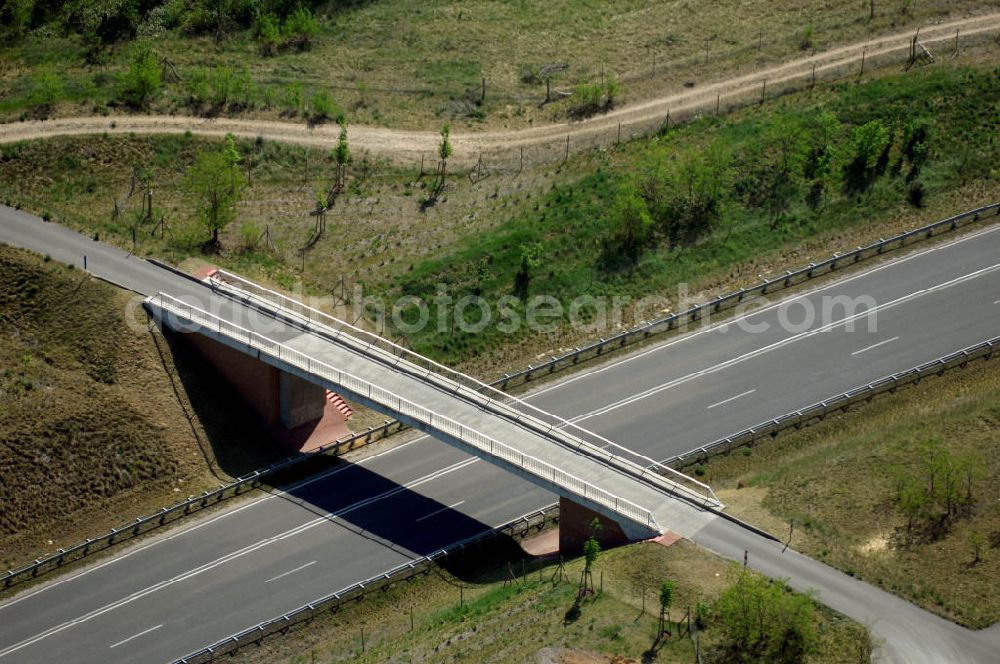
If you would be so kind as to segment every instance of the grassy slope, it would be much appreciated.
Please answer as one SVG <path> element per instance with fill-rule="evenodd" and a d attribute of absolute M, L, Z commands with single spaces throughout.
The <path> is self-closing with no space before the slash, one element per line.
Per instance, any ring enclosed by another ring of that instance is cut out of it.
<path fill-rule="evenodd" d="M 725 586 L 727 565 L 725 561 L 684 541 L 667 548 L 649 542 L 603 552 L 594 569 L 595 585 L 603 574 L 604 594 L 584 602 L 577 620 L 565 619 L 573 604 L 582 563 L 579 559 L 567 565 L 569 581 L 553 585 L 554 564 L 546 564 L 538 581 L 538 561 L 527 560 L 527 582 L 504 588 L 507 566 L 502 555 L 454 571 L 433 573 L 318 618 L 309 627 L 240 652 L 235 661 L 248 662 L 331 663 L 345 661 L 380 662 L 535 662 L 540 650 L 565 648 L 583 654 L 581 661 L 640 661 L 655 637 L 657 609 L 656 589 L 665 578 L 675 582 L 673 619 L 683 618 L 689 606 L 710 600 Z M 810 662 L 856 662 L 845 645 L 859 638 L 859 626 L 822 609 L 816 613 L 820 644 Z M 658 654 L 657 662 L 692 662 L 694 648 L 690 640 L 673 638 Z M 701 636 L 702 647 L 707 651 L 719 636 L 710 626 Z M 459 610 L 457 583 L 463 583 L 466 607 Z M 361 655 L 360 628 L 365 629 L 366 653 Z M 522 569 L 515 556 L 512 567 L 518 576 Z M 413 610 L 415 629 L 410 632 L 410 609 Z M 586 659 L 586 653 L 601 655 L 601 659 Z M 642 613 L 644 594 L 646 614 Z"/>
<path fill-rule="evenodd" d="M 704 468 L 706 478 L 735 513 L 775 532 L 787 533 L 789 519 L 796 521 L 792 546 L 960 623 L 981 629 L 1000 620 L 1000 595 L 997 591 L 1000 567 L 1000 379 L 995 360 L 940 378 L 933 378 L 850 413 L 756 447 L 712 460 Z M 975 507 L 970 514 L 958 520 L 947 535 L 937 540 L 906 545 L 901 538 L 906 523 L 893 507 L 894 485 L 890 469 L 911 459 L 914 445 L 937 436 L 952 453 L 976 452 L 983 475 L 974 482 Z M 987 538 L 983 562 L 972 565 L 974 554 L 968 535 L 976 531 Z"/>
<path fill-rule="evenodd" d="M 874 21 L 869 21 L 867 7 L 855 0 L 722 0 L 711 3 L 650 3 L 631 0 L 612 2 L 559 0 L 543 3 L 528 2 L 384 0 L 329 10 L 313 50 L 260 58 L 251 32 L 235 33 L 217 49 L 212 36 L 185 38 L 177 29 L 158 34 L 150 23 L 140 31 L 155 34 L 155 48 L 171 60 L 183 78 L 197 67 L 241 67 L 249 63 L 255 85 L 253 110 L 241 112 L 270 117 L 286 112 L 282 91 L 289 82 L 301 81 L 307 97 L 329 85 L 353 121 L 391 126 L 435 127 L 445 120 L 501 125 L 519 126 L 565 118 L 570 101 L 539 108 L 545 86 L 521 83 L 522 69 L 549 63 L 567 63 L 570 69 L 556 80 L 556 87 L 570 90 L 575 83 L 598 81 L 602 67 L 626 81 L 626 98 L 633 102 L 679 86 L 684 80 L 702 80 L 753 68 L 758 62 L 785 59 L 811 48 L 821 48 L 993 7 L 982 0 L 886 1 Z M 0 62 L 11 63 L 0 70 L 0 117 L 15 118 L 30 111 L 34 70 L 45 64 L 66 75 L 62 102 L 54 111 L 59 114 L 101 113 L 115 94 L 117 75 L 125 69 L 127 49 L 120 45 L 108 55 L 106 65 L 86 66 L 81 40 L 46 27 L 17 45 L 0 48 Z M 183 83 L 171 83 L 152 106 L 156 111 L 182 111 L 187 107 Z M 475 105 L 482 76 L 488 80 L 487 102 L 483 108 Z"/>
<path fill-rule="evenodd" d="M 450 181 L 442 201 L 423 212 L 417 211 L 428 179 L 356 157 L 347 191 L 328 216 L 328 232 L 306 256 L 305 289 L 319 295 L 338 291 L 341 278 L 391 298 L 404 293 L 432 294 L 438 281 L 448 285 L 456 299 L 473 291 L 481 263 L 489 262 L 481 287 L 483 296 L 491 300 L 511 292 L 522 243 L 544 241 L 546 257 L 532 280 L 531 293 L 550 293 L 566 302 L 581 294 L 676 295 L 676 284 L 689 282 L 693 297 L 753 282 L 769 272 L 805 262 L 1000 197 L 995 166 L 999 74 L 957 62 L 880 78 L 860 85 L 846 84 L 784 98 L 776 103 L 679 128 L 658 139 L 634 141 L 616 151 L 582 154 L 560 167 L 497 175 L 474 185 L 460 176 Z M 710 136 L 727 150 L 739 150 L 779 113 L 807 118 L 820 105 L 837 112 L 843 123 L 842 142 L 853 127 L 875 116 L 890 121 L 906 114 L 931 120 L 931 157 L 921 176 L 927 188 L 926 207 L 917 210 L 906 203 L 904 177 L 885 175 L 871 192 L 858 199 L 834 196 L 815 214 L 800 199 L 791 210 L 791 221 L 771 232 L 766 217 L 729 201 L 719 234 L 681 253 L 660 248 L 648 252 L 633 271 L 609 272 L 598 267 L 602 243 L 610 234 L 606 212 L 620 177 L 677 150 L 697 150 Z M 140 228 L 138 252 L 179 261 L 198 254 L 199 234 L 180 180 L 195 154 L 216 144 L 193 137 L 104 137 L 93 139 L 71 138 L 6 146 L 0 154 L 0 200 L 17 201 L 38 214 L 48 209 L 56 220 L 131 249 L 130 220 L 140 206 L 140 195 L 126 200 L 132 167 L 140 164 L 152 172 L 156 206 L 164 209 L 170 233 L 162 242 L 147 225 Z M 240 208 L 240 221 L 269 229 L 275 249 L 240 252 L 240 224 L 235 224 L 224 234 L 225 255 L 210 259 L 291 288 L 300 277 L 298 249 L 310 235 L 315 192 L 328 187 L 332 166 L 328 155 L 296 147 L 247 143 L 241 148 L 252 166 L 251 185 Z M 505 337 L 492 328 L 479 335 L 428 332 L 409 339 L 420 351 L 489 375 L 613 331 L 575 332 L 564 326 L 554 334 Z M 964 159 L 975 165 L 962 180 L 955 165 Z M 970 55 L 972 61 L 996 63 L 996 53 Z M 125 211 L 119 220 L 110 219 L 114 198 Z"/>
<path fill-rule="evenodd" d="M 228 425 L 212 412 L 245 413 L 242 406 L 218 395 L 222 391 L 213 379 L 194 372 L 198 361 L 179 347 L 176 361 L 166 340 L 156 332 L 132 333 L 124 322 L 131 295 L 34 254 L 0 245 L 0 436 L 0 564 L 6 570 L 42 553 L 77 541 L 218 483 L 219 479 L 257 466 L 265 460 L 251 428 Z M 227 442 L 239 440 L 241 447 Z"/>
<path fill-rule="evenodd" d="M 1000 71 L 943 68 L 887 77 L 860 85 L 842 84 L 820 93 L 796 95 L 775 106 L 746 111 L 723 119 L 708 119 L 680 128 L 659 139 L 632 142 L 615 153 L 593 157 L 591 172 L 532 197 L 496 229 L 467 235 L 447 254 L 420 262 L 396 279 L 397 293 L 431 296 L 437 283 L 447 283 L 457 297 L 471 292 L 477 284 L 488 301 L 511 292 L 522 245 L 539 241 L 546 248 L 531 285 L 531 293 L 554 295 L 565 303 L 579 295 L 641 297 L 659 292 L 675 298 L 674 287 L 685 282 L 699 288 L 720 280 L 735 267 L 744 268 L 743 284 L 755 281 L 754 262 L 780 257 L 782 267 L 807 262 L 807 258 L 792 259 L 796 249 L 821 246 L 834 238 L 845 237 L 835 249 L 887 235 L 887 222 L 926 220 L 997 199 L 999 192 L 994 164 L 999 146 L 994 139 L 1000 120 L 995 108 L 1000 99 Z M 869 192 L 855 197 L 833 192 L 816 212 L 808 208 L 800 193 L 782 227 L 773 231 L 765 214 L 729 200 L 715 234 L 696 246 L 678 251 L 660 245 L 645 254 L 633 270 L 606 270 L 597 258 L 610 235 L 607 210 L 621 176 L 710 144 L 732 155 L 748 146 L 781 115 L 806 120 L 824 109 L 834 112 L 843 124 L 838 141 L 842 147 L 855 127 L 877 118 L 891 125 L 907 118 L 927 118 L 930 124 L 932 155 L 920 176 L 928 191 L 926 210 L 916 210 L 907 204 L 905 176 L 888 172 Z M 501 343 L 502 335 L 493 325 L 482 334 L 440 334 L 434 328 L 410 340 L 418 349 L 456 363 Z M 959 175 L 955 165 L 963 158 L 979 164 L 966 175 Z M 478 281 L 477 265 L 488 264 L 488 277 Z"/>

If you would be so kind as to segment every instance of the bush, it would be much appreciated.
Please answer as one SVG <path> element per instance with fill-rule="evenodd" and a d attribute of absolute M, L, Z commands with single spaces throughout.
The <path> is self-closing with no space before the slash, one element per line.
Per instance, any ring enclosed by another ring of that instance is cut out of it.
<path fill-rule="evenodd" d="M 771 581 L 759 574 L 735 564 L 730 570 L 731 585 L 716 600 L 715 607 L 725 635 L 725 648 L 732 653 L 736 661 L 785 662 L 801 662 L 814 649 L 817 638 L 814 625 L 815 609 L 810 596 L 793 594 L 783 581 Z"/>
<path fill-rule="evenodd" d="M 161 89 L 161 67 L 155 54 L 148 44 L 137 44 L 133 48 L 130 58 L 128 71 L 121 76 L 119 83 L 119 98 L 123 103 L 138 108 L 145 108 L 154 94 Z"/>
<path fill-rule="evenodd" d="M 320 122 L 329 119 L 333 119 L 342 120 L 342 113 L 335 103 L 332 95 L 329 91 L 321 90 L 313 96 L 310 103 L 311 109 L 310 117 L 313 121 Z"/>
<path fill-rule="evenodd" d="M 282 104 L 286 112 L 292 115 L 298 115 L 303 111 L 304 99 L 301 84 L 297 81 L 293 81 L 286 86 L 282 91 Z"/>
<path fill-rule="evenodd" d="M 286 43 L 297 46 L 302 49 L 309 48 L 313 39 L 319 30 L 319 24 L 309 9 L 300 5 L 286 18 L 284 29 Z"/>
<path fill-rule="evenodd" d="M 256 249 L 262 236 L 260 228 L 254 223 L 249 221 L 242 224 L 240 230 L 242 249 L 246 252 L 250 252 Z"/>
<path fill-rule="evenodd" d="M 907 195 L 908 202 L 913 206 L 917 208 L 921 208 L 924 206 L 924 202 L 926 191 L 922 181 L 916 180 L 910 184 Z"/>
<path fill-rule="evenodd" d="M 282 44 L 282 39 L 281 28 L 277 18 L 272 14 L 264 14 L 258 20 L 256 26 L 256 36 L 261 53 L 265 55 L 274 55 Z"/>
<path fill-rule="evenodd" d="M 50 109 L 62 97 L 64 89 L 63 80 L 59 73 L 49 67 L 42 67 L 34 76 L 30 98 L 31 105 L 37 108 Z"/>

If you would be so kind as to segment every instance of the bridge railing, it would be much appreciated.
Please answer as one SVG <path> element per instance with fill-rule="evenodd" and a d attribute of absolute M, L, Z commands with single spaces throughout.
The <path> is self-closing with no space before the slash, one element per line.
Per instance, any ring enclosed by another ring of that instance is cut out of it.
<path fill-rule="evenodd" d="M 537 458 L 519 451 L 510 446 L 441 414 L 428 409 L 367 381 L 256 332 L 249 330 L 169 295 L 159 293 L 146 299 L 149 306 L 155 307 L 193 325 L 209 329 L 312 375 L 328 380 L 334 385 L 364 397 L 390 410 L 450 436 L 473 448 L 484 452 L 568 492 L 594 502 L 654 531 L 662 532 L 651 511 Z"/>
<path fill-rule="evenodd" d="M 214 288 L 249 305 L 262 306 L 367 355 L 376 357 L 397 368 L 406 368 L 426 381 L 439 384 L 446 381 L 444 387 L 468 400 L 477 394 L 479 404 L 568 446 L 611 463 L 644 480 L 659 484 L 663 488 L 700 503 L 721 507 L 721 503 L 710 486 L 652 458 L 634 451 L 561 417 L 543 410 L 519 398 L 395 343 L 287 296 L 224 270 L 218 270 L 207 279 Z"/>

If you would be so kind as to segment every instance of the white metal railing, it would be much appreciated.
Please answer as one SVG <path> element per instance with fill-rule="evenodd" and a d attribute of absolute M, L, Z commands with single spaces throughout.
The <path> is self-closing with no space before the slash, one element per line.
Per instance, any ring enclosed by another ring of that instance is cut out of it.
<path fill-rule="evenodd" d="M 210 285 L 226 294 L 277 308 L 282 314 L 294 316 L 308 326 L 316 326 L 335 340 L 354 345 L 367 354 L 388 354 L 397 368 L 402 360 L 415 370 L 422 370 L 424 380 L 442 380 L 450 382 L 457 393 L 467 399 L 472 396 L 460 390 L 462 386 L 484 397 L 480 404 L 522 424 L 532 425 L 542 433 L 581 452 L 624 466 L 630 466 L 629 471 L 643 479 L 668 485 L 667 489 L 700 502 L 718 507 L 723 506 L 710 486 L 658 461 L 629 449 L 563 418 L 543 410 L 521 399 L 388 340 L 280 293 L 223 270 L 218 270 L 207 279 Z M 598 444 L 588 442 L 582 437 L 593 438 Z"/>
<path fill-rule="evenodd" d="M 351 374 L 335 368 L 286 345 L 240 326 L 164 293 L 159 293 L 146 299 L 147 303 L 190 323 L 209 329 L 245 344 L 250 347 L 364 397 L 393 411 L 421 422 L 433 429 L 453 437 L 470 446 L 509 463 L 572 493 L 604 506 L 657 532 L 662 532 L 651 511 L 530 455 L 521 452 L 453 419 L 430 410 Z"/>

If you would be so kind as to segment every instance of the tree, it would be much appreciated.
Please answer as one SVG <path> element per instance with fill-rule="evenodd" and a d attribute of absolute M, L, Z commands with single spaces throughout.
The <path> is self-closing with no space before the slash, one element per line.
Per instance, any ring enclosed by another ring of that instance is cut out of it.
<path fill-rule="evenodd" d="M 266 56 L 274 55 L 282 45 L 282 40 L 281 27 L 277 18 L 272 13 L 265 13 L 256 21 L 256 37 L 262 54 Z"/>
<path fill-rule="evenodd" d="M 319 30 L 319 24 L 309 9 L 300 4 L 286 19 L 284 29 L 286 43 L 298 46 L 301 49 L 308 49 Z"/>
<path fill-rule="evenodd" d="M 730 584 L 715 601 L 715 609 L 721 623 L 726 647 L 732 655 L 729 659 L 737 661 L 779 663 L 801 662 L 816 644 L 815 619 L 815 608 L 809 595 L 794 594 L 783 581 L 771 581 L 759 574 L 736 564 L 729 571 Z"/>
<path fill-rule="evenodd" d="M 669 635 L 669 610 L 673 602 L 674 584 L 668 580 L 661 583 L 659 598 L 660 604 L 659 631 L 661 634 L 665 632 Z"/>
<path fill-rule="evenodd" d="M 679 247 L 693 244 L 713 230 L 721 215 L 723 198 L 729 178 L 729 160 L 727 155 L 712 145 L 706 150 L 679 155 L 675 161 L 659 163 L 643 181 L 641 188 L 656 229 L 668 242 L 671 247 Z"/>
<path fill-rule="evenodd" d="M 580 594 L 593 593 L 593 580 L 592 573 L 593 567 L 596 562 L 601 551 L 601 546 L 597 539 L 597 534 L 601 528 L 601 524 L 599 519 L 595 517 L 592 521 L 590 525 L 591 534 L 585 542 L 583 547 L 584 563 L 584 569 L 581 575 L 581 581 Z"/>
<path fill-rule="evenodd" d="M 520 248 L 521 253 L 519 269 L 515 276 L 514 285 L 514 294 L 523 300 L 527 297 L 531 278 L 531 273 L 540 263 L 540 256 L 543 250 L 543 246 L 540 242 L 522 244 Z"/>
<path fill-rule="evenodd" d="M 130 57 L 128 71 L 121 76 L 119 83 L 119 96 L 124 103 L 137 108 L 146 108 L 151 97 L 161 88 L 161 69 L 158 59 L 150 46 L 144 43 L 139 43 L 133 47 Z"/>
<path fill-rule="evenodd" d="M 441 139 L 438 146 L 439 166 L 439 171 L 441 179 L 441 185 L 443 188 L 444 179 L 446 174 L 447 162 L 448 158 L 453 154 L 453 148 L 450 139 L 450 128 L 447 123 L 442 126 L 440 133 Z"/>
<path fill-rule="evenodd" d="M 621 256 L 631 263 L 636 262 L 641 252 L 650 241 L 652 235 L 653 221 L 646 203 L 634 182 L 628 179 L 619 187 L 610 213 L 611 225 L 614 231 L 609 252 L 616 256 Z"/>
<path fill-rule="evenodd" d="M 973 558 L 972 565 L 978 564 L 983 560 L 982 551 L 986 543 L 986 537 L 980 531 L 971 531 L 968 535 L 968 540 L 973 550 L 974 557 Z"/>
<path fill-rule="evenodd" d="M 194 163 L 187 171 L 184 181 L 185 189 L 196 199 L 195 208 L 198 218 L 210 234 L 210 244 L 217 249 L 219 245 L 219 233 L 236 218 L 236 206 L 241 196 L 244 185 L 244 175 L 236 165 L 238 160 L 234 161 L 228 145 L 219 151 L 208 151 L 200 153 Z"/>
<path fill-rule="evenodd" d="M 892 142 L 892 135 L 888 127 L 881 120 L 875 119 L 855 128 L 850 147 L 849 160 L 844 169 L 845 182 L 848 192 L 860 192 L 868 189 L 880 173 Z"/>
<path fill-rule="evenodd" d="M 748 207 L 764 209 L 768 214 L 771 228 L 778 227 L 799 189 L 807 154 L 806 132 L 796 119 L 779 115 L 764 132 L 760 139 L 750 144 L 740 159 L 739 173 L 733 189 Z"/>
<path fill-rule="evenodd" d="M 343 118 L 339 121 L 340 129 L 337 146 L 332 150 L 331 155 L 334 159 L 336 163 L 336 169 L 335 186 L 338 191 L 342 189 L 346 173 L 346 168 L 350 161 L 351 157 L 348 141 L 347 123 Z"/>

